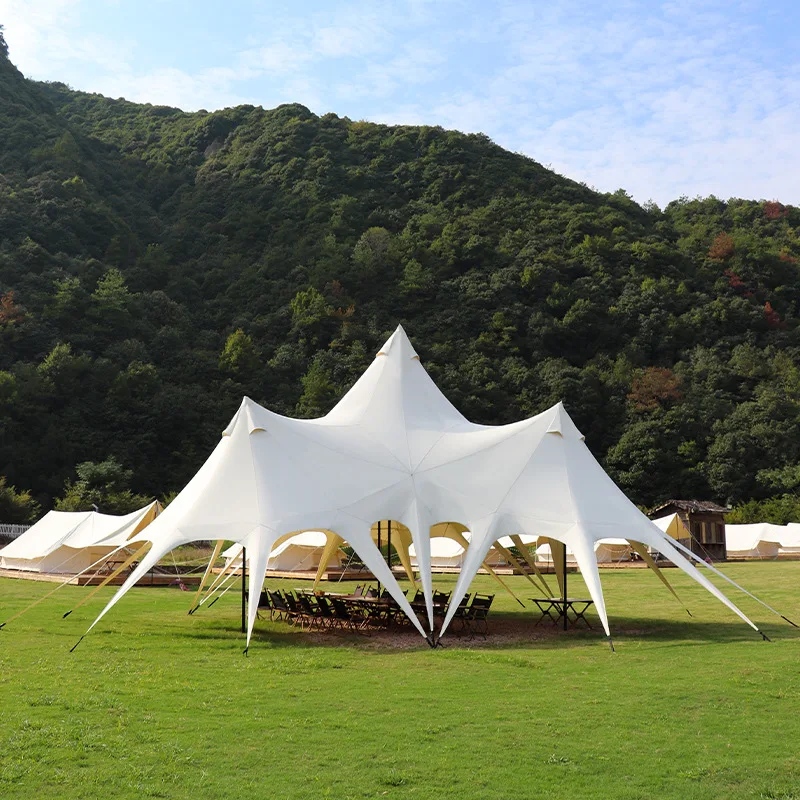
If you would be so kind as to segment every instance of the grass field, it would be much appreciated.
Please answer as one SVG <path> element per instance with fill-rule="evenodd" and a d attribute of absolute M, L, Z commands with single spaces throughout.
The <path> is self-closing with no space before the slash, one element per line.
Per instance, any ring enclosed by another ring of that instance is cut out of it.
<path fill-rule="evenodd" d="M 70 586 L 0 631 L 0 796 L 11 798 L 287 798 L 767 798 L 774 800 L 800 799 L 800 633 L 740 594 L 741 606 L 774 640 L 767 644 L 701 589 L 673 570 L 668 573 L 695 616 L 691 620 L 647 570 L 621 570 L 602 573 L 617 653 L 597 631 L 559 632 L 532 625 L 534 614 L 499 595 L 493 613 L 495 629 L 514 628 L 517 633 L 473 640 L 451 637 L 446 648 L 433 651 L 410 636 L 394 646 L 375 638 L 304 634 L 280 623 L 258 622 L 248 659 L 242 656 L 239 598 L 233 591 L 211 609 L 186 616 L 190 595 L 174 589 L 134 589 L 71 655 L 69 651 L 111 593 L 105 590 L 64 621 L 60 616 L 87 591 Z M 726 565 L 726 572 L 789 616 L 800 618 L 800 562 Z M 52 589 L 51 585 L 0 578 L 0 619 Z M 521 576 L 508 579 L 523 598 L 532 595 Z M 478 577 L 472 589 L 491 590 L 490 578 Z M 577 595 L 582 584 L 575 575 L 569 593 Z M 450 577 L 436 581 L 443 589 L 453 586 Z"/>

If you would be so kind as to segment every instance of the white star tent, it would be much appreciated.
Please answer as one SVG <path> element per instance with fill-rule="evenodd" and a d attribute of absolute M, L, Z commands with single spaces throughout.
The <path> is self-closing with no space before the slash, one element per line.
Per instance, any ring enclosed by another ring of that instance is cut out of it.
<path fill-rule="evenodd" d="M 76 574 L 86 571 L 94 564 L 121 547 L 147 539 L 141 532 L 159 515 L 161 507 L 157 500 L 145 507 L 126 515 L 112 515 L 95 512 L 70 512 L 50 511 L 23 534 L 0 551 L 0 568 L 7 569 L 66 574 Z"/>
<path fill-rule="evenodd" d="M 620 537 L 661 552 L 756 630 L 756 626 L 692 565 L 680 551 L 681 545 L 666 536 L 628 500 L 597 463 L 561 403 L 529 419 L 502 426 L 477 425 L 466 420 L 441 393 L 426 372 L 402 328 L 398 327 L 361 377 L 327 416 L 311 420 L 290 419 L 271 412 L 246 397 L 211 456 L 182 492 L 149 527 L 153 547 L 89 629 L 168 551 L 192 540 L 229 539 L 246 546 L 250 574 L 247 642 L 248 647 L 270 551 L 277 538 L 308 530 L 332 531 L 349 544 L 432 646 L 446 630 L 462 596 L 493 545 L 500 537 L 522 534 L 544 536 L 564 543 L 574 554 L 607 635 L 609 628 L 594 550 L 597 540 Z M 472 533 L 445 621 L 438 633 L 434 627 L 430 557 L 431 526 L 450 522 Z M 390 520 L 410 530 L 426 601 L 427 617 L 423 628 L 373 541 L 372 526 L 379 520 Z"/>

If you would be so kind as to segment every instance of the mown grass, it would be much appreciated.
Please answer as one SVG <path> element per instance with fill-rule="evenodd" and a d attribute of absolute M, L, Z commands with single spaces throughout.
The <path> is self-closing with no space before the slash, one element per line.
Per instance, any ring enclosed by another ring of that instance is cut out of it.
<path fill-rule="evenodd" d="M 608 571 L 602 574 L 617 650 L 614 655 L 597 631 L 558 632 L 532 626 L 533 613 L 499 595 L 493 623 L 497 630 L 519 623 L 516 635 L 474 640 L 451 638 L 446 648 L 434 651 L 410 638 L 393 647 L 377 637 L 309 636 L 279 623 L 259 622 L 248 659 L 242 656 L 239 598 L 233 591 L 212 608 L 187 617 L 189 594 L 173 589 L 135 589 L 72 654 L 68 651 L 112 592 L 106 590 L 64 621 L 60 616 L 87 591 L 70 586 L 0 631 L 0 796 L 14 798 L 425 798 L 800 798 L 800 633 L 742 596 L 741 606 L 775 640 L 768 644 L 675 570 L 669 573 L 695 615 L 690 618 L 646 571 Z M 788 615 L 800 618 L 800 562 L 728 565 L 725 570 Z M 49 585 L 1 579 L 0 618 L 47 592 Z M 522 598 L 532 596 L 522 577 L 508 579 Z M 490 589 L 490 578 L 479 577 L 472 589 Z M 579 592 L 580 578 L 571 576 L 571 595 Z"/>

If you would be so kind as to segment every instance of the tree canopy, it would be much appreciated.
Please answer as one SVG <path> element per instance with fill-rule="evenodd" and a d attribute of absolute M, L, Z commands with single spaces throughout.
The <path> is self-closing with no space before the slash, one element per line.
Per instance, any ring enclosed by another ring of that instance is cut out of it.
<path fill-rule="evenodd" d="M 0 369 L 0 474 L 48 507 L 61 495 L 88 497 L 75 465 L 114 463 L 131 472 L 122 491 L 149 497 L 179 490 L 200 465 L 245 394 L 279 413 L 310 416 L 325 413 L 368 365 L 378 344 L 401 322 L 440 388 L 467 417 L 482 423 L 504 423 L 532 415 L 562 399 L 595 454 L 634 501 L 650 505 L 675 495 L 735 503 L 797 495 L 800 464 L 800 226 L 800 210 L 771 201 L 680 198 L 663 209 L 636 204 L 624 191 L 599 194 L 485 138 L 426 126 L 387 126 L 312 113 L 301 105 L 231 108 L 211 113 L 136 104 L 26 80 L 7 59 L 0 59 Z"/>

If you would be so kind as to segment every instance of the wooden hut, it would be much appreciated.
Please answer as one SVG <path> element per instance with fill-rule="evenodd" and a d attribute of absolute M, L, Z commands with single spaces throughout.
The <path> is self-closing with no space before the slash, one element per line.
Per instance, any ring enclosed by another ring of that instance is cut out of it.
<path fill-rule="evenodd" d="M 653 519 L 676 513 L 692 536 L 688 542 L 682 542 L 701 558 L 710 557 L 714 562 L 727 559 L 724 515 L 730 510 L 708 501 L 671 499 L 652 511 L 649 516 Z"/>

